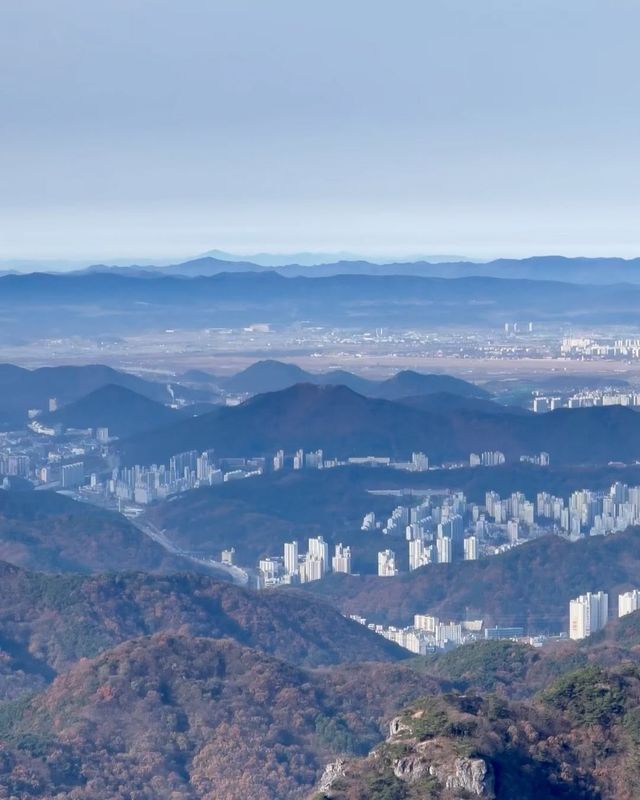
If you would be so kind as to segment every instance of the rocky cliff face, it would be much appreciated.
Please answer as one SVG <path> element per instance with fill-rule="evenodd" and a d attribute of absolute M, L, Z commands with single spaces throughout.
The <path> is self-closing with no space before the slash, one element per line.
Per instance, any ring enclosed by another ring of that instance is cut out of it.
<path fill-rule="evenodd" d="M 455 793 L 463 792 L 472 797 L 493 800 L 495 796 L 494 789 L 493 770 L 491 764 L 482 758 L 445 758 L 440 761 L 432 755 L 424 745 L 418 745 L 414 755 L 396 760 L 393 765 L 393 772 L 396 777 L 408 783 L 413 783 L 421 780 L 426 776 L 434 777 L 442 787 Z"/>
<path fill-rule="evenodd" d="M 377 775 L 371 792 L 379 791 L 380 795 L 395 798 L 415 797 L 422 799 L 439 797 L 455 800 L 459 798 L 485 800 L 495 800 L 493 767 L 489 760 L 481 757 L 458 754 L 439 737 L 422 740 L 416 735 L 425 723 L 425 709 L 418 709 L 410 715 L 396 717 L 390 722 L 389 736 L 385 743 L 371 753 L 364 763 L 357 764 L 340 759 L 327 765 L 318 787 L 320 798 L 350 798 L 359 796 L 351 785 L 359 770 Z M 372 783 L 369 779 L 364 782 L 371 787 Z"/>
<path fill-rule="evenodd" d="M 425 697 L 391 720 L 388 739 L 363 758 L 342 760 L 329 766 L 313 800 L 515 800 L 538 800 L 552 796 L 564 800 L 634 800 L 640 796 L 640 774 L 636 752 L 640 738 L 640 668 L 629 664 L 610 672 L 594 667 L 564 676 L 531 701 L 509 701 L 493 695 L 454 693 Z"/>
<path fill-rule="evenodd" d="M 454 792 L 464 791 L 471 796 L 491 800 L 495 797 L 493 770 L 491 764 L 482 758 L 459 757 L 451 756 L 442 748 L 434 745 L 432 741 L 416 742 L 411 724 L 400 716 L 393 719 L 390 724 L 390 734 L 386 745 L 400 744 L 405 746 L 411 741 L 412 747 L 410 754 L 393 760 L 393 773 L 395 777 L 409 784 L 419 782 L 426 777 L 435 778 L 441 786 Z M 412 716 L 419 721 L 425 713 L 420 709 Z M 345 764 L 341 764 L 341 777 L 345 772 Z"/>

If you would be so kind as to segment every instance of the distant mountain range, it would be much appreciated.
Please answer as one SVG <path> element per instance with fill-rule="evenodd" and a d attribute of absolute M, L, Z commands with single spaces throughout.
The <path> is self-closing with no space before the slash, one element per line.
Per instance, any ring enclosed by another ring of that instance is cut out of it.
<path fill-rule="evenodd" d="M 230 393 L 260 394 L 282 390 L 299 383 L 306 383 L 320 385 L 341 385 L 368 397 L 395 400 L 410 396 L 428 395 L 444 392 L 462 397 L 486 399 L 491 395 L 480 387 L 468 382 L 448 375 L 419 373 L 411 370 L 400 371 L 389 379 L 378 381 L 367 379 L 344 370 L 334 370 L 323 373 L 312 373 L 301 368 L 294 364 L 270 360 L 263 360 L 255 363 L 244 370 L 228 378 L 209 378 Z"/>
<path fill-rule="evenodd" d="M 287 451 L 324 449 L 326 456 L 379 455 L 406 458 L 416 449 L 427 453 L 434 462 L 466 460 L 470 452 L 499 449 L 512 459 L 544 449 L 556 464 L 605 464 L 610 461 L 634 462 L 640 458 L 640 414 L 623 406 L 564 410 L 538 415 L 492 402 L 483 388 L 448 375 L 429 375 L 406 370 L 379 382 L 343 371 L 310 373 L 293 364 L 264 360 L 227 379 L 198 373 L 190 379 L 212 382 L 208 390 L 255 395 L 240 406 L 219 406 L 203 403 L 174 410 L 164 405 L 172 396 L 167 385 L 151 382 L 101 366 L 51 368 L 31 371 L 8 365 L 0 366 L 0 386 L 6 389 L 0 404 L 0 418 L 6 423 L 24 424 L 28 407 L 46 407 L 49 397 L 56 396 L 61 408 L 40 418 L 44 424 L 60 424 L 64 427 L 108 427 L 111 433 L 122 438 L 120 449 L 125 463 L 167 463 L 170 455 L 190 449 L 215 449 L 220 456 L 272 455 L 278 448 Z M 192 391 L 180 384 L 184 376 L 173 384 L 172 393 Z"/>
<path fill-rule="evenodd" d="M 375 258 L 356 253 L 344 251 L 340 252 L 301 252 L 285 254 L 269 253 L 265 252 L 247 255 L 236 255 L 222 250 L 212 250 L 201 254 L 199 258 L 212 258 L 227 262 L 243 262 L 268 268 L 291 267 L 314 267 L 322 265 L 349 262 L 365 262 L 375 265 L 408 262 L 425 262 L 436 264 L 451 262 L 474 261 L 482 261 L 482 259 L 466 259 L 462 256 L 456 255 L 419 255 L 413 254 L 402 259 L 389 257 L 383 258 Z"/>
<path fill-rule="evenodd" d="M 212 408 L 207 401 L 218 392 L 211 387 L 203 391 L 178 381 L 164 382 L 143 379 L 133 374 L 102 365 L 44 367 L 31 370 L 8 364 L 0 364 L 0 426 L 18 426 L 26 424 L 28 409 L 38 409 L 44 413 L 38 419 L 45 424 L 61 424 L 65 427 L 87 428 L 107 425 L 115 435 L 124 436 L 169 423 L 183 416 L 191 416 Z M 166 405 L 177 400 L 186 403 L 175 412 Z M 56 399 L 58 410 L 48 413 L 49 399 Z"/>
<path fill-rule="evenodd" d="M 275 271 L 288 277 L 297 276 L 325 277 L 339 274 L 400 275 L 452 278 L 476 276 L 602 284 L 623 282 L 640 283 L 640 258 L 625 259 L 617 257 L 569 257 L 557 255 L 545 255 L 522 258 L 474 259 L 456 255 L 418 255 L 402 258 L 372 258 L 349 252 L 320 253 L 304 252 L 285 254 L 259 253 L 242 256 L 219 250 L 212 250 L 179 262 L 166 259 L 130 261 L 121 258 L 107 263 L 81 264 L 71 261 L 41 261 L 33 260 L 0 262 L 0 274 L 8 274 L 63 271 L 67 274 L 106 272 L 134 275 L 155 274 L 194 276 L 211 276 L 222 272 L 255 271 Z"/>
<path fill-rule="evenodd" d="M 300 448 L 307 450 L 323 449 L 327 457 L 378 455 L 408 458 L 412 451 L 422 450 L 436 462 L 468 459 L 470 451 L 500 450 L 510 459 L 545 450 L 556 464 L 600 464 L 612 461 L 633 462 L 640 458 L 640 414 L 628 408 L 610 406 L 579 409 L 562 409 L 546 414 L 514 413 L 512 409 L 466 407 L 435 398 L 428 409 L 420 408 L 421 401 L 410 400 L 407 404 L 363 396 L 344 386 L 298 384 L 285 390 L 255 396 L 239 406 L 227 407 L 121 442 L 121 454 L 125 463 L 166 463 L 171 455 L 182 450 L 213 448 L 221 456 L 271 455 L 281 448 L 290 453 Z"/>
<path fill-rule="evenodd" d="M 430 256 L 426 258 L 396 261 L 362 260 L 348 253 L 340 254 L 292 254 L 290 258 L 260 254 L 254 257 L 237 257 L 221 251 L 212 251 L 197 258 L 182 263 L 152 267 L 148 265 L 116 266 L 97 265 L 87 268 L 85 272 L 98 272 L 113 271 L 121 274 L 140 275 L 145 273 L 190 276 L 210 276 L 223 272 L 274 271 L 284 276 L 326 277 L 343 274 L 362 275 L 400 275 L 421 277 L 462 278 L 477 276 L 507 279 L 520 279 L 554 281 L 589 284 L 640 283 L 640 258 L 628 259 L 607 257 L 595 258 L 573 258 L 551 255 L 517 259 L 499 259 L 487 261 L 475 261 L 453 256 Z"/>
<path fill-rule="evenodd" d="M 164 463 L 170 455 L 181 450 L 214 448 L 219 455 L 269 455 L 282 448 L 291 453 L 299 447 L 309 450 L 323 448 L 327 454 L 338 456 L 378 454 L 410 456 L 412 450 L 430 444 L 430 451 L 461 453 L 460 446 L 452 442 L 453 432 L 441 415 L 431 415 L 382 399 L 367 398 L 344 386 L 297 384 L 284 390 L 255 396 L 239 406 L 226 407 L 140 437 L 134 437 L 121 443 L 121 454 L 127 463 Z"/>
<path fill-rule="evenodd" d="M 122 372 L 103 365 L 44 367 L 32 370 L 26 369 L 10 364 L 1 364 L 0 369 L 0 424 L 24 423 L 28 409 L 48 410 L 49 398 L 55 398 L 60 405 L 74 402 L 107 385 L 116 386 L 159 403 L 171 402 L 172 397 L 166 385 L 145 380 L 129 373 Z"/>
<path fill-rule="evenodd" d="M 285 277 L 273 271 L 226 273 L 206 277 L 172 277 L 146 273 L 146 277 L 112 273 L 61 275 L 35 274 L 0 276 L 0 307 L 4 335 L 25 338 L 24 318 L 29 315 L 29 333 L 49 337 L 69 335 L 115 335 L 153 330 L 166 337 L 176 328 L 197 329 L 219 326 L 238 327 L 262 322 L 279 326 L 307 321 L 311 324 L 363 329 L 385 327 L 417 328 L 475 326 L 500 327 L 509 320 L 578 324 L 598 318 L 600 324 L 637 324 L 640 318 L 640 285 L 580 285 L 564 282 L 486 277 L 441 278 L 397 275 L 342 274 L 328 277 Z M 87 314 L 88 307 L 99 309 L 99 314 Z"/>
<path fill-rule="evenodd" d="M 179 395 L 211 396 L 217 399 L 223 393 L 258 394 L 290 387 L 300 382 L 328 385 L 341 384 L 372 397 L 400 398 L 408 394 L 419 396 L 445 392 L 452 397 L 482 400 L 490 396 L 481 387 L 451 376 L 403 371 L 386 380 L 374 381 L 340 370 L 323 373 L 310 373 L 295 365 L 272 360 L 258 362 L 233 376 L 222 378 L 202 371 L 192 370 L 180 376 L 169 385 L 146 381 L 130 374 L 97 365 L 86 367 L 60 367 L 31 371 L 8 365 L 0 365 L 0 384 L 10 387 L 12 408 L 0 410 L 0 420 L 6 422 L 24 422 L 28 409 L 34 406 L 28 401 L 37 401 L 46 408 L 49 397 L 55 397 L 60 407 L 56 411 L 42 413 L 37 420 L 45 426 L 60 425 L 64 428 L 85 428 L 108 427 L 111 435 L 126 437 L 176 423 L 217 409 L 213 403 L 200 402 L 173 409 L 164 404 Z M 76 397 L 87 387 L 98 387 Z"/>

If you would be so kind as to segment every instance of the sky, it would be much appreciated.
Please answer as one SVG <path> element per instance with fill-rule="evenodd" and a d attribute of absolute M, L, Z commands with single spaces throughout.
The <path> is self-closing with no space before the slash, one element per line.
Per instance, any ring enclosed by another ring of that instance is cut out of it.
<path fill-rule="evenodd" d="M 448 253 L 484 258 L 541 254 L 640 256 L 640 87 L 637 48 L 640 13 L 639 0 L 257 0 L 2 0 L 0 7 L 0 259 L 91 259 L 188 257 L 216 247 L 238 253 L 346 250 L 375 256 Z"/>

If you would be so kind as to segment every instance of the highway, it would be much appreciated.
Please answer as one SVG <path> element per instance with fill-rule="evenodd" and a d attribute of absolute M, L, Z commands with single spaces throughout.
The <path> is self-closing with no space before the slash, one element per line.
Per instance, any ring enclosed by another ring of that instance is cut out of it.
<path fill-rule="evenodd" d="M 128 518 L 131 523 L 143 533 L 161 546 L 171 554 L 191 561 L 199 565 L 216 571 L 225 573 L 235 584 L 246 587 L 250 582 L 250 575 L 248 571 L 239 567 L 218 561 L 207 555 L 184 550 L 176 546 L 166 534 L 165 532 L 141 516 L 136 518 Z"/>

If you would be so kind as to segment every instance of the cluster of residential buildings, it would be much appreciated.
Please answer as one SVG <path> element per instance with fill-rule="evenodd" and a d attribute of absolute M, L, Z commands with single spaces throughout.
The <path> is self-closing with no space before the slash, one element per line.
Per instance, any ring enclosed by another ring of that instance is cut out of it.
<path fill-rule="evenodd" d="M 0 472 L 9 487 L 13 478 L 28 480 L 34 485 L 54 489 L 72 489 L 85 483 L 88 477 L 86 466 L 87 461 L 94 463 L 106 457 L 107 449 L 103 443 L 96 439 L 95 431 L 77 431 L 73 437 L 55 440 L 36 435 L 31 431 L 23 431 L 0 433 Z"/>
<path fill-rule="evenodd" d="M 619 406 L 636 407 L 640 406 L 640 393 L 629 391 L 605 391 L 593 390 L 586 392 L 580 392 L 567 397 L 539 395 L 533 398 L 532 405 L 534 413 L 544 413 L 561 408 L 567 408 L 571 409 L 591 407 L 612 406 Z"/>
<path fill-rule="evenodd" d="M 480 639 L 490 640 L 503 639 L 525 642 L 538 647 L 547 639 L 564 638 L 566 634 L 555 635 L 527 636 L 521 626 L 502 626 L 486 627 L 482 619 L 459 621 L 442 621 L 436 616 L 425 614 L 415 614 L 412 625 L 404 627 L 383 625 L 370 622 L 358 615 L 349 615 L 351 619 L 415 654 L 422 655 L 440 650 L 449 650 Z M 609 596 L 605 591 L 584 594 L 570 602 L 570 624 L 569 637 L 574 640 L 580 640 L 589 636 L 605 626 L 609 617 Z M 622 617 L 640 609 L 640 590 L 632 590 L 618 595 L 618 616 Z"/>
<path fill-rule="evenodd" d="M 441 622 L 438 617 L 424 614 L 414 615 L 413 625 L 405 627 L 388 626 L 372 623 L 368 623 L 366 619 L 357 615 L 350 615 L 351 619 L 367 627 L 374 632 L 393 642 L 415 654 L 424 655 L 439 649 L 446 650 L 457 647 L 464 643 L 478 638 L 478 634 L 482 627 L 482 620 L 469 622 Z"/>
<path fill-rule="evenodd" d="M 609 596 L 607 592 L 599 591 L 594 593 L 588 592 L 570 601 L 569 618 L 569 637 L 574 640 L 581 640 L 600 630 L 607 624 L 609 617 Z M 623 617 L 640 609 L 640 590 L 634 589 L 618 595 L 618 618 Z"/>
<path fill-rule="evenodd" d="M 449 650 L 480 639 L 522 639 L 524 635 L 523 627 L 485 627 L 482 619 L 459 621 L 442 621 L 436 616 L 425 614 L 415 614 L 412 625 L 404 627 L 382 625 L 370 622 L 358 615 L 351 615 L 350 619 L 359 623 L 376 633 L 417 655 L 423 655 L 440 650 Z M 534 645 L 540 643 L 543 637 L 529 638 L 526 640 Z"/>
<path fill-rule="evenodd" d="M 640 486 L 629 486 L 621 482 L 615 482 L 607 493 L 584 490 L 573 492 L 567 502 L 545 492 L 538 493 L 536 500 L 536 512 L 539 519 L 552 521 L 555 527 L 573 538 L 577 538 L 586 533 L 593 535 L 610 533 L 623 530 L 630 526 L 640 524 Z"/>
<path fill-rule="evenodd" d="M 617 482 L 612 485 L 608 492 L 576 491 L 566 500 L 546 492 L 537 493 L 535 500 L 528 499 L 524 493 L 514 492 L 508 497 L 502 497 L 495 491 L 486 492 L 484 505 L 469 503 L 462 492 L 432 493 L 416 506 L 397 505 L 385 522 L 377 521 L 375 512 L 369 512 L 363 517 L 361 532 L 381 531 L 386 536 L 407 540 L 409 571 L 434 563 L 447 563 L 460 560 L 475 560 L 481 556 L 494 555 L 544 534 L 556 533 L 576 539 L 586 535 L 601 535 L 623 530 L 633 525 L 640 525 L 640 487 Z M 377 572 L 380 577 L 392 577 L 398 574 L 397 544 L 378 552 Z"/>
<path fill-rule="evenodd" d="M 566 634 L 527 636 L 521 626 L 500 626 L 486 627 L 482 619 L 459 621 L 442 621 L 436 616 L 425 614 L 416 614 L 411 625 L 404 627 L 383 625 L 371 622 L 358 615 L 349 615 L 351 619 L 415 654 L 422 655 L 440 650 L 449 650 L 480 639 L 488 640 L 505 639 L 524 642 L 538 647 L 548 639 L 565 638 Z M 570 602 L 570 624 L 569 637 L 574 640 L 580 640 L 596 632 L 605 626 L 609 617 L 609 598 L 607 592 L 600 592 L 584 594 Z M 640 609 L 640 590 L 632 590 L 618 595 L 618 616 L 622 617 Z"/>
<path fill-rule="evenodd" d="M 404 538 L 408 543 L 409 570 L 413 570 L 430 563 L 449 563 L 462 558 L 472 560 L 478 557 L 478 544 L 476 535 L 465 536 L 465 516 L 467 512 L 467 503 L 464 494 L 460 492 L 433 495 L 412 507 L 401 505 L 394 508 L 382 530 L 382 534 Z M 382 577 L 392 577 L 398 574 L 395 551 L 387 548 L 378 553 L 378 575 Z M 375 514 L 370 512 L 364 516 L 361 531 L 375 530 L 376 526 Z"/>
<path fill-rule="evenodd" d="M 284 544 L 282 556 L 274 557 L 266 557 L 260 560 L 258 566 L 258 588 L 267 588 L 285 584 L 304 583 L 321 579 L 329 572 L 335 572 L 351 574 L 351 548 L 340 543 L 334 546 L 334 555 L 330 558 L 329 552 L 329 545 L 322 536 L 308 538 L 308 545 L 306 553 L 301 553 L 298 541 L 288 542 Z"/>
<path fill-rule="evenodd" d="M 616 338 L 599 340 L 589 337 L 564 337 L 560 347 L 560 352 L 563 357 L 572 358 L 611 358 L 634 359 L 640 358 L 640 338 Z"/>
<path fill-rule="evenodd" d="M 107 496 L 122 501 L 130 501 L 142 506 L 156 501 L 165 499 L 171 495 L 206 486 L 213 486 L 228 481 L 241 479 L 261 474 L 265 465 L 265 458 L 216 458 L 212 450 L 201 452 L 193 450 L 176 454 L 170 458 L 168 465 L 160 465 L 125 467 L 114 467 L 109 478 L 101 488 Z"/>
<path fill-rule="evenodd" d="M 421 452 L 413 452 L 409 461 L 398 461 L 382 456 L 354 456 L 344 459 L 326 458 L 322 449 L 309 452 L 299 449 L 291 456 L 285 454 L 284 450 L 278 450 L 272 460 L 272 467 L 275 472 L 290 467 L 295 470 L 306 469 L 326 469 L 341 466 L 378 466 L 418 472 L 428 471 L 430 467 L 428 456 Z"/>
<path fill-rule="evenodd" d="M 397 504 L 386 519 L 378 521 L 373 510 L 364 515 L 361 526 L 362 533 L 381 532 L 390 543 L 377 553 L 377 574 L 381 577 L 395 577 L 408 566 L 410 571 L 432 564 L 475 560 L 483 556 L 495 555 L 544 534 L 555 533 L 575 539 L 588 535 L 606 534 L 640 524 L 640 487 L 617 482 L 606 492 L 576 491 L 566 500 L 546 492 L 539 492 L 532 501 L 519 491 L 503 498 L 495 491 L 486 492 L 484 505 L 470 503 L 462 492 L 434 491 L 415 505 Z M 339 543 L 330 558 L 328 543 L 320 536 L 309 539 L 307 554 L 300 555 L 297 542 L 285 543 L 283 556 L 263 558 L 259 564 L 259 573 L 264 576 L 263 586 L 319 580 L 329 571 L 351 574 L 352 570 L 352 549 Z M 398 557 L 399 542 L 405 542 L 406 550 Z"/>
<path fill-rule="evenodd" d="M 497 451 L 487 451 L 480 454 L 475 453 L 471 453 L 469 457 L 469 465 L 472 467 L 480 466 L 489 467 L 498 466 L 505 463 L 506 459 L 504 453 Z"/>
<path fill-rule="evenodd" d="M 228 481 L 242 479 L 262 474 L 269 469 L 275 471 L 290 468 L 295 470 L 308 469 L 325 469 L 341 466 L 382 466 L 413 471 L 425 471 L 429 469 L 429 460 L 422 452 L 413 453 L 410 461 L 398 462 L 386 457 L 353 457 L 343 460 L 325 458 L 322 450 L 307 452 L 299 450 L 289 457 L 280 449 L 271 460 L 260 457 L 217 458 L 213 450 L 201 452 L 192 450 L 173 455 L 168 464 L 138 465 L 131 467 L 113 467 L 108 478 L 101 482 L 94 476 L 86 488 L 89 493 L 98 493 L 119 504 L 130 503 L 142 506 L 167 499 L 169 496 L 205 486 L 214 486 Z"/>
<path fill-rule="evenodd" d="M 176 454 L 170 458 L 169 464 L 137 465 L 130 467 L 113 466 L 105 482 L 92 475 L 87 491 L 100 494 L 120 505 L 125 502 L 143 506 L 166 499 L 172 495 L 199 488 L 259 475 L 268 470 L 277 471 L 285 469 L 301 470 L 306 469 L 328 469 L 343 466 L 385 467 L 413 472 L 425 472 L 432 468 L 428 456 L 421 452 L 413 452 L 408 461 L 396 460 L 383 456 L 353 456 L 342 460 L 326 458 L 321 449 L 309 452 L 300 449 L 289 456 L 281 449 L 270 459 L 260 457 L 216 458 L 213 450 L 201 452 L 194 450 Z M 469 462 L 472 466 L 495 466 L 505 463 L 505 455 L 498 451 L 490 451 L 477 455 L 472 453 Z"/>

